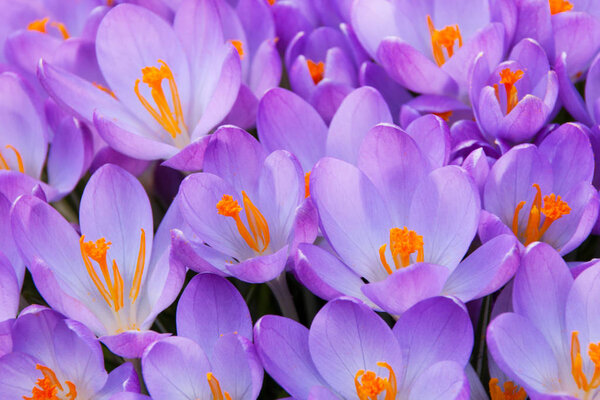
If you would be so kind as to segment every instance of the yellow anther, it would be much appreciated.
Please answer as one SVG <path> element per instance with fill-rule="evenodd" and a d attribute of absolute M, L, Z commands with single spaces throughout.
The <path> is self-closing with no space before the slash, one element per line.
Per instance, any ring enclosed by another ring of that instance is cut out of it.
<path fill-rule="evenodd" d="M 218 202 L 216 206 L 218 214 L 233 218 L 239 233 L 246 242 L 250 248 L 259 253 L 264 253 L 270 242 L 270 234 L 268 225 L 266 220 L 262 214 L 258 209 L 251 201 L 244 191 L 242 191 L 243 202 L 245 207 L 248 226 L 250 231 L 246 228 L 239 215 L 242 209 L 238 202 L 230 195 L 223 195 L 222 199 Z"/>
<path fill-rule="evenodd" d="M 316 63 L 308 58 L 307 63 L 308 69 L 313 81 L 315 85 L 319 83 L 324 77 L 325 67 L 325 65 L 323 61 Z"/>
<path fill-rule="evenodd" d="M 57 377 L 54 371 L 50 368 L 37 363 L 35 368 L 42 372 L 43 377 L 37 380 L 35 385 L 32 389 L 32 397 L 25 396 L 21 397 L 25 400 L 76 400 L 77 396 L 76 386 L 71 381 L 64 381 L 67 391 L 65 394 L 65 389 Z"/>
<path fill-rule="evenodd" d="M 384 362 L 378 362 L 377 365 L 384 368 L 388 369 L 389 373 L 388 378 L 379 377 L 372 371 L 359 370 L 356 374 L 354 380 L 357 395 L 360 400 L 377 400 L 379 395 L 385 391 L 385 395 L 384 400 L 395 400 L 397 393 L 397 383 L 395 374 L 391 366 Z"/>
<path fill-rule="evenodd" d="M 553 15 L 571 10 L 573 8 L 573 4 L 566 0 L 549 0 L 549 4 L 551 13 Z"/>
<path fill-rule="evenodd" d="M 522 70 L 518 70 L 513 72 L 508 68 L 504 68 L 499 74 L 501 79 L 499 83 L 504 85 L 505 90 L 506 94 L 506 114 L 510 113 L 514 107 L 518 104 L 518 93 L 516 88 L 514 84 L 523 77 L 524 74 Z M 499 88 L 498 84 L 493 84 L 494 88 L 496 97 L 500 102 L 500 95 Z"/>
<path fill-rule="evenodd" d="M 417 252 L 416 262 L 424 262 L 424 256 L 423 245 L 424 247 L 423 237 L 412 230 L 409 230 L 406 226 L 403 229 L 395 228 L 390 229 L 390 250 L 396 269 L 409 266 L 411 264 L 410 259 L 411 254 Z M 385 251 L 388 246 L 385 244 L 380 247 L 379 252 L 380 259 L 384 267 L 389 274 L 393 274 L 393 270 L 388 263 L 385 255 Z"/>

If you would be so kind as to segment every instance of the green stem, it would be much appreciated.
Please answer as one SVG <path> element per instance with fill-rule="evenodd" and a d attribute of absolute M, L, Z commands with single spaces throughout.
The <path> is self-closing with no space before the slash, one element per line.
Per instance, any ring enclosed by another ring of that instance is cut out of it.
<path fill-rule="evenodd" d="M 143 378 L 141 366 L 141 359 L 139 358 L 125 358 L 124 360 L 133 364 L 135 370 L 137 374 L 140 386 L 140 393 L 144 394 L 148 394 L 148 392 Z"/>
<path fill-rule="evenodd" d="M 282 313 L 286 317 L 294 320 L 299 321 L 298 314 L 291 294 L 288 287 L 286 277 L 286 273 L 282 272 L 278 277 L 266 283 L 271 289 L 274 295 L 277 300 Z"/>

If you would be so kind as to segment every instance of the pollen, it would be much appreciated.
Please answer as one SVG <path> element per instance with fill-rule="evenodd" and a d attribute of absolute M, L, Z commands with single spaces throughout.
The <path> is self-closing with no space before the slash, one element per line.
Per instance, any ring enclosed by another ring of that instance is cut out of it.
<path fill-rule="evenodd" d="M 313 81 L 315 85 L 319 83 L 324 77 L 324 75 L 325 65 L 323 61 L 318 61 L 320 62 L 316 63 L 308 58 L 307 63 L 308 69 Z"/>
<path fill-rule="evenodd" d="M 550 10 L 552 15 L 553 15 L 571 10 L 573 8 L 573 4 L 566 0 L 549 0 Z"/>
<path fill-rule="evenodd" d="M 149 66 L 142 68 L 142 82 L 149 86 L 151 92 L 151 96 L 156 105 L 156 109 L 152 106 L 146 98 L 142 96 L 139 89 L 140 79 L 137 79 L 134 86 L 134 90 L 139 100 L 145 108 L 151 115 L 171 136 L 174 139 L 185 130 L 187 130 L 184 121 L 182 108 L 175 80 L 172 72 L 168 65 L 162 60 L 157 60 L 161 67 Z M 163 80 L 167 80 L 171 94 L 172 109 L 165 95 L 162 85 Z"/>
<path fill-rule="evenodd" d="M 75 400 L 77 397 L 77 392 L 76 387 L 71 381 L 65 381 L 63 386 L 52 369 L 37 363 L 36 368 L 42 373 L 43 377 L 37 380 L 35 385 L 32 390 L 32 397 L 23 396 L 23 400 Z"/>
<path fill-rule="evenodd" d="M 231 400 L 231 397 L 228 392 L 223 392 L 220 386 L 219 382 L 212 372 L 207 372 L 207 380 L 211 390 L 213 400 Z"/>
<path fill-rule="evenodd" d="M 218 211 L 218 214 L 228 217 L 234 217 L 238 215 L 242 210 L 242 208 L 237 201 L 233 199 L 232 195 L 223 195 L 222 199 L 217 203 L 216 207 Z"/>
<path fill-rule="evenodd" d="M 594 370 L 592 378 L 588 381 L 587 377 L 583 370 L 583 359 L 580 350 L 580 343 L 578 337 L 578 331 L 573 331 L 571 338 L 571 349 L 570 353 L 571 357 L 571 370 L 574 381 L 579 389 L 580 389 L 587 393 L 594 389 L 600 387 L 600 343 L 590 343 L 588 354 L 590 359 L 594 365 Z"/>
<path fill-rule="evenodd" d="M 376 400 L 381 393 L 386 392 L 384 400 L 393 400 L 396 398 L 397 390 L 397 385 L 395 373 L 390 365 L 384 362 L 378 362 L 377 365 L 384 368 L 388 369 L 389 373 L 388 379 L 377 376 L 375 372 L 369 371 L 359 370 L 356 374 L 354 379 L 356 390 L 359 400 Z"/>
<path fill-rule="evenodd" d="M 243 59 L 244 57 L 243 43 L 239 40 L 229 40 L 236 49 L 239 55 L 240 59 Z"/>
<path fill-rule="evenodd" d="M 453 57 L 455 42 L 458 42 L 458 48 L 462 47 L 462 37 L 458 25 L 451 26 L 447 26 L 440 30 L 436 30 L 430 15 L 427 15 L 427 22 L 431 39 L 433 56 L 438 66 L 442 66 L 446 61 L 446 54 L 448 58 Z M 445 56 L 443 49 L 447 50 Z"/>
<path fill-rule="evenodd" d="M 500 80 L 499 84 L 503 84 L 505 89 L 506 97 L 506 114 L 509 114 L 512 110 L 518 103 L 518 93 L 516 87 L 514 86 L 516 82 L 522 78 L 524 74 L 523 70 L 518 70 L 514 72 L 511 71 L 510 68 L 504 68 L 499 74 L 500 76 Z M 498 84 L 494 84 L 494 88 L 496 97 L 500 102 L 500 95 L 499 88 Z"/>
<path fill-rule="evenodd" d="M 513 217 L 512 226 L 512 231 L 526 246 L 534 242 L 539 241 L 553 222 L 570 213 L 571 209 L 567 203 L 553 193 L 544 197 L 542 202 L 541 190 L 538 184 L 532 184 L 536 190 L 536 194 L 527 219 L 527 224 L 524 232 L 519 232 L 519 213 L 526 203 L 525 201 L 521 201 L 516 207 Z M 541 219 L 543 215 L 544 219 L 542 223 Z"/>
<path fill-rule="evenodd" d="M 516 385 L 511 381 L 506 381 L 503 385 L 503 390 L 498 384 L 499 380 L 496 378 L 492 378 L 489 382 L 489 388 L 491 400 L 525 400 L 527 397 L 525 390 Z"/>
<path fill-rule="evenodd" d="M 390 231 L 390 250 L 395 266 L 396 271 L 402 267 L 406 267 L 411 264 L 410 257 L 413 253 L 417 252 L 416 262 L 424 262 L 424 256 L 423 245 L 424 247 L 423 237 L 412 230 L 409 230 L 406 226 L 402 229 L 398 228 L 392 228 Z M 380 259 L 384 267 L 389 274 L 393 274 L 393 271 L 386 259 L 385 252 L 387 245 L 385 244 L 380 247 L 379 251 Z"/>
<path fill-rule="evenodd" d="M 246 191 L 242 191 L 242 195 L 246 216 L 248 228 L 244 224 L 239 215 L 243 209 L 235 199 L 230 195 L 224 194 L 222 198 L 216 205 L 217 213 L 226 217 L 230 217 L 234 219 L 237 228 L 240 235 L 251 249 L 260 254 L 266 250 L 270 242 L 270 234 L 268 224 L 264 216 L 252 202 L 245 192 Z"/>
<path fill-rule="evenodd" d="M 50 22 L 49 17 L 45 17 L 45 18 L 33 21 L 27 25 L 27 30 L 37 31 L 43 33 L 47 33 L 47 26 L 49 22 L 51 26 L 57 29 L 65 40 L 70 37 L 68 30 L 64 24 L 56 21 Z"/>

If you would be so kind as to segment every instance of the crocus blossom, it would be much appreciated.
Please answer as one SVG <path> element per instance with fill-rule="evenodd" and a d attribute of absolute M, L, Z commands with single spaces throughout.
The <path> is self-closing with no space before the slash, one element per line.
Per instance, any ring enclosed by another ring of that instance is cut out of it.
<path fill-rule="evenodd" d="M 152 214 L 147 196 L 139 182 L 132 176 L 118 167 L 107 164 L 95 173 L 84 190 L 80 210 L 80 234 L 54 209 L 38 198 L 24 195 L 16 202 L 11 213 L 13 235 L 39 291 L 53 308 L 86 325 L 115 353 L 128 357 L 139 357 L 146 346 L 161 335 L 148 330 L 157 314 L 169 305 L 176 297 L 183 283 L 184 270 L 175 263 L 169 263 L 168 241 L 162 240 L 153 245 Z M 164 230 L 170 226 L 166 218 L 162 226 Z M 160 228 L 156 237 L 164 236 Z"/>
<path fill-rule="evenodd" d="M 342 298 L 331 301 L 318 312 L 309 329 L 291 320 L 281 317 L 268 315 L 258 321 L 255 328 L 255 338 L 259 356 L 267 372 L 296 399 L 383 399 L 390 400 L 409 399 L 422 400 L 439 398 L 450 399 L 469 399 L 469 386 L 463 369 L 467 362 L 473 339 L 472 327 L 465 311 L 450 299 L 437 297 L 423 301 L 406 312 L 398 321 L 392 330 L 381 318 L 361 302 Z"/>

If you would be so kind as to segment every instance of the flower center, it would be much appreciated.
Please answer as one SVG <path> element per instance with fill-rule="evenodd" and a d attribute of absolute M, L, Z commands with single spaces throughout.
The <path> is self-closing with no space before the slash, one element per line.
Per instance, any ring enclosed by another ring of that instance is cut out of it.
<path fill-rule="evenodd" d="M 509 114 L 512 109 L 517 105 L 518 101 L 518 95 L 517 90 L 514 84 L 523 77 L 524 72 L 520 70 L 513 72 L 508 68 L 504 68 L 499 74 L 501 79 L 499 83 L 504 85 L 506 96 L 506 114 Z M 495 95 L 500 103 L 500 97 L 499 88 L 498 84 L 494 84 Z"/>
<path fill-rule="evenodd" d="M 512 223 L 512 231 L 526 246 L 536 241 L 538 242 L 553 222 L 570 213 L 571 209 L 565 201 L 561 200 L 561 196 L 557 196 L 553 193 L 548 196 L 544 196 L 542 205 L 542 198 L 540 188 L 538 184 L 532 184 L 537 192 L 530 210 L 526 227 L 523 234 L 519 235 L 518 219 L 519 213 L 526 203 L 526 201 L 522 201 L 516 206 Z M 540 227 L 541 213 L 545 216 L 544 221 Z"/>
<path fill-rule="evenodd" d="M 229 40 L 236 49 L 239 55 L 240 59 L 243 59 L 244 57 L 243 43 L 239 40 Z"/>
<path fill-rule="evenodd" d="M 115 260 L 112 261 L 112 277 L 111 277 L 107 261 L 107 252 L 112 243 L 106 242 L 106 238 L 101 238 L 96 241 L 85 242 L 85 234 L 80 237 L 80 247 L 82 256 L 86 269 L 94 284 L 106 302 L 116 314 L 124 307 L 124 281 Z M 129 294 L 131 305 L 135 303 L 140 291 L 145 262 L 145 231 L 141 228 L 141 234 L 140 245 L 135 272 L 131 288 Z M 102 275 L 103 282 L 97 273 L 92 263 L 92 260 L 98 264 Z M 137 328 L 132 325 L 131 329 Z"/>
<path fill-rule="evenodd" d="M 187 131 L 184 121 L 182 109 L 176 83 L 172 72 L 166 63 L 159 59 L 157 63 L 161 64 L 160 68 L 150 66 L 142 68 L 142 80 L 151 90 L 151 95 L 157 107 L 156 109 L 140 94 L 139 87 L 140 79 L 136 80 L 134 88 L 136 95 L 144 107 L 152 116 L 171 136 L 174 140 L 182 131 L 182 129 Z M 163 78 L 167 80 L 171 94 L 172 105 L 172 109 L 167 100 L 162 87 Z"/>
<path fill-rule="evenodd" d="M 430 34 L 432 46 L 433 56 L 438 66 L 442 66 L 446 61 L 446 59 L 443 50 L 445 47 L 448 58 L 452 57 L 454 50 L 454 45 L 455 41 L 458 41 L 458 48 L 462 47 L 462 39 L 458 25 L 451 26 L 447 26 L 440 30 L 435 29 L 433 22 L 429 14 L 427 17 L 427 22 Z"/>
<path fill-rule="evenodd" d="M 390 231 L 390 250 L 395 266 L 396 270 L 402 267 L 406 267 L 410 265 L 410 255 L 417 252 L 417 257 L 416 262 L 424 262 L 423 241 L 423 237 L 412 230 L 409 230 L 406 226 L 402 229 L 398 228 L 392 228 Z M 380 259 L 388 274 L 392 274 L 393 271 L 386 259 L 385 252 L 387 245 L 383 244 L 379 250 Z"/>
<path fill-rule="evenodd" d="M 504 390 L 498 385 L 499 380 L 496 378 L 492 378 L 489 382 L 489 388 L 491 400 L 526 400 L 527 395 L 524 389 L 520 388 L 511 381 L 506 381 L 503 386 Z"/>
<path fill-rule="evenodd" d="M 448 122 L 453 113 L 452 109 L 448 111 L 444 112 L 435 112 L 431 113 L 441 118 L 447 122 Z"/>
<path fill-rule="evenodd" d="M 222 392 L 219 381 L 215 378 L 212 372 L 208 372 L 207 375 L 207 380 L 209 384 L 212 393 L 213 399 L 214 400 L 231 400 L 231 397 L 228 392 Z"/>
<path fill-rule="evenodd" d="M 218 202 L 216 206 L 218 214 L 228 217 L 232 217 L 236 223 L 237 228 L 240 235 L 245 240 L 249 247 L 258 253 L 263 253 L 269 245 L 270 239 L 269 227 L 265 218 L 255 205 L 251 201 L 244 191 L 242 191 L 243 203 L 246 210 L 247 223 L 250 231 L 246 228 L 239 215 L 243 208 L 239 204 L 231 195 L 223 195 L 222 199 Z"/>
<path fill-rule="evenodd" d="M 14 152 L 18 167 L 19 172 L 24 173 L 24 167 L 23 160 L 21 154 L 17 151 L 15 147 L 11 145 L 6 145 L 5 148 L 13 151 Z M 0 170 L 11 170 L 11 169 L 5 157 L 3 156 L 1 150 L 0 153 Z"/>
<path fill-rule="evenodd" d="M 573 8 L 573 4 L 566 0 L 549 0 L 549 3 L 552 16 L 553 15 L 563 12 L 571 10 Z"/>
<path fill-rule="evenodd" d="M 49 17 L 42 18 L 44 19 L 35 20 L 28 24 L 27 29 L 37 31 L 43 33 L 47 33 L 47 25 L 50 20 Z M 65 40 L 69 38 L 70 36 L 66 27 L 64 24 L 56 21 L 52 21 L 54 22 L 50 22 L 50 26 L 51 26 L 57 29 Z"/>
<path fill-rule="evenodd" d="M 324 77 L 324 71 L 325 65 L 323 61 L 318 61 L 320 62 L 316 63 L 308 58 L 307 63 L 308 69 L 311 76 L 315 85 L 319 83 Z"/>
<path fill-rule="evenodd" d="M 23 400 L 76 400 L 77 396 L 76 386 L 71 381 L 64 381 L 66 388 L 61 384 L 53 370 L 37 363 L 36 368 L 42 372 L 43 378 L 38 379 L 36 382 L 36 386 L 33 387 L 31 397 L 23 396 Z M 65 389 L 68 390 L 65 394 Z"/>
<path fill-rule="evenodd" d="M 593 389 L 600 387 L 600 343 L 590 343 L 588 353 L 590 359 L 594 365 L 594 373 L 590 382 L 583 371 L 583 360 L 580 351 L 580 345 L 578 337 L 578 331 L 573 331 L 571 339 L 571 370 L 573 378 L 578 388 L 586 392 L 586 393 Z"/>
<path fill-rule="evenodd" d="M 397 393 L 397 385 L 395 373 L 390 365 L 384 362 L 378 362 L 377 365 L 384 368 L 388 369 L 389 373 L 389 378 L 383 378 L 379 377 L 372 371 L 359 370 L 356 374 L 354 380 L 356 390 L 359 400 L 377 400 L 378 395 L 385 391 L 386 393 L 384 400 L 395 400 Z"/>

